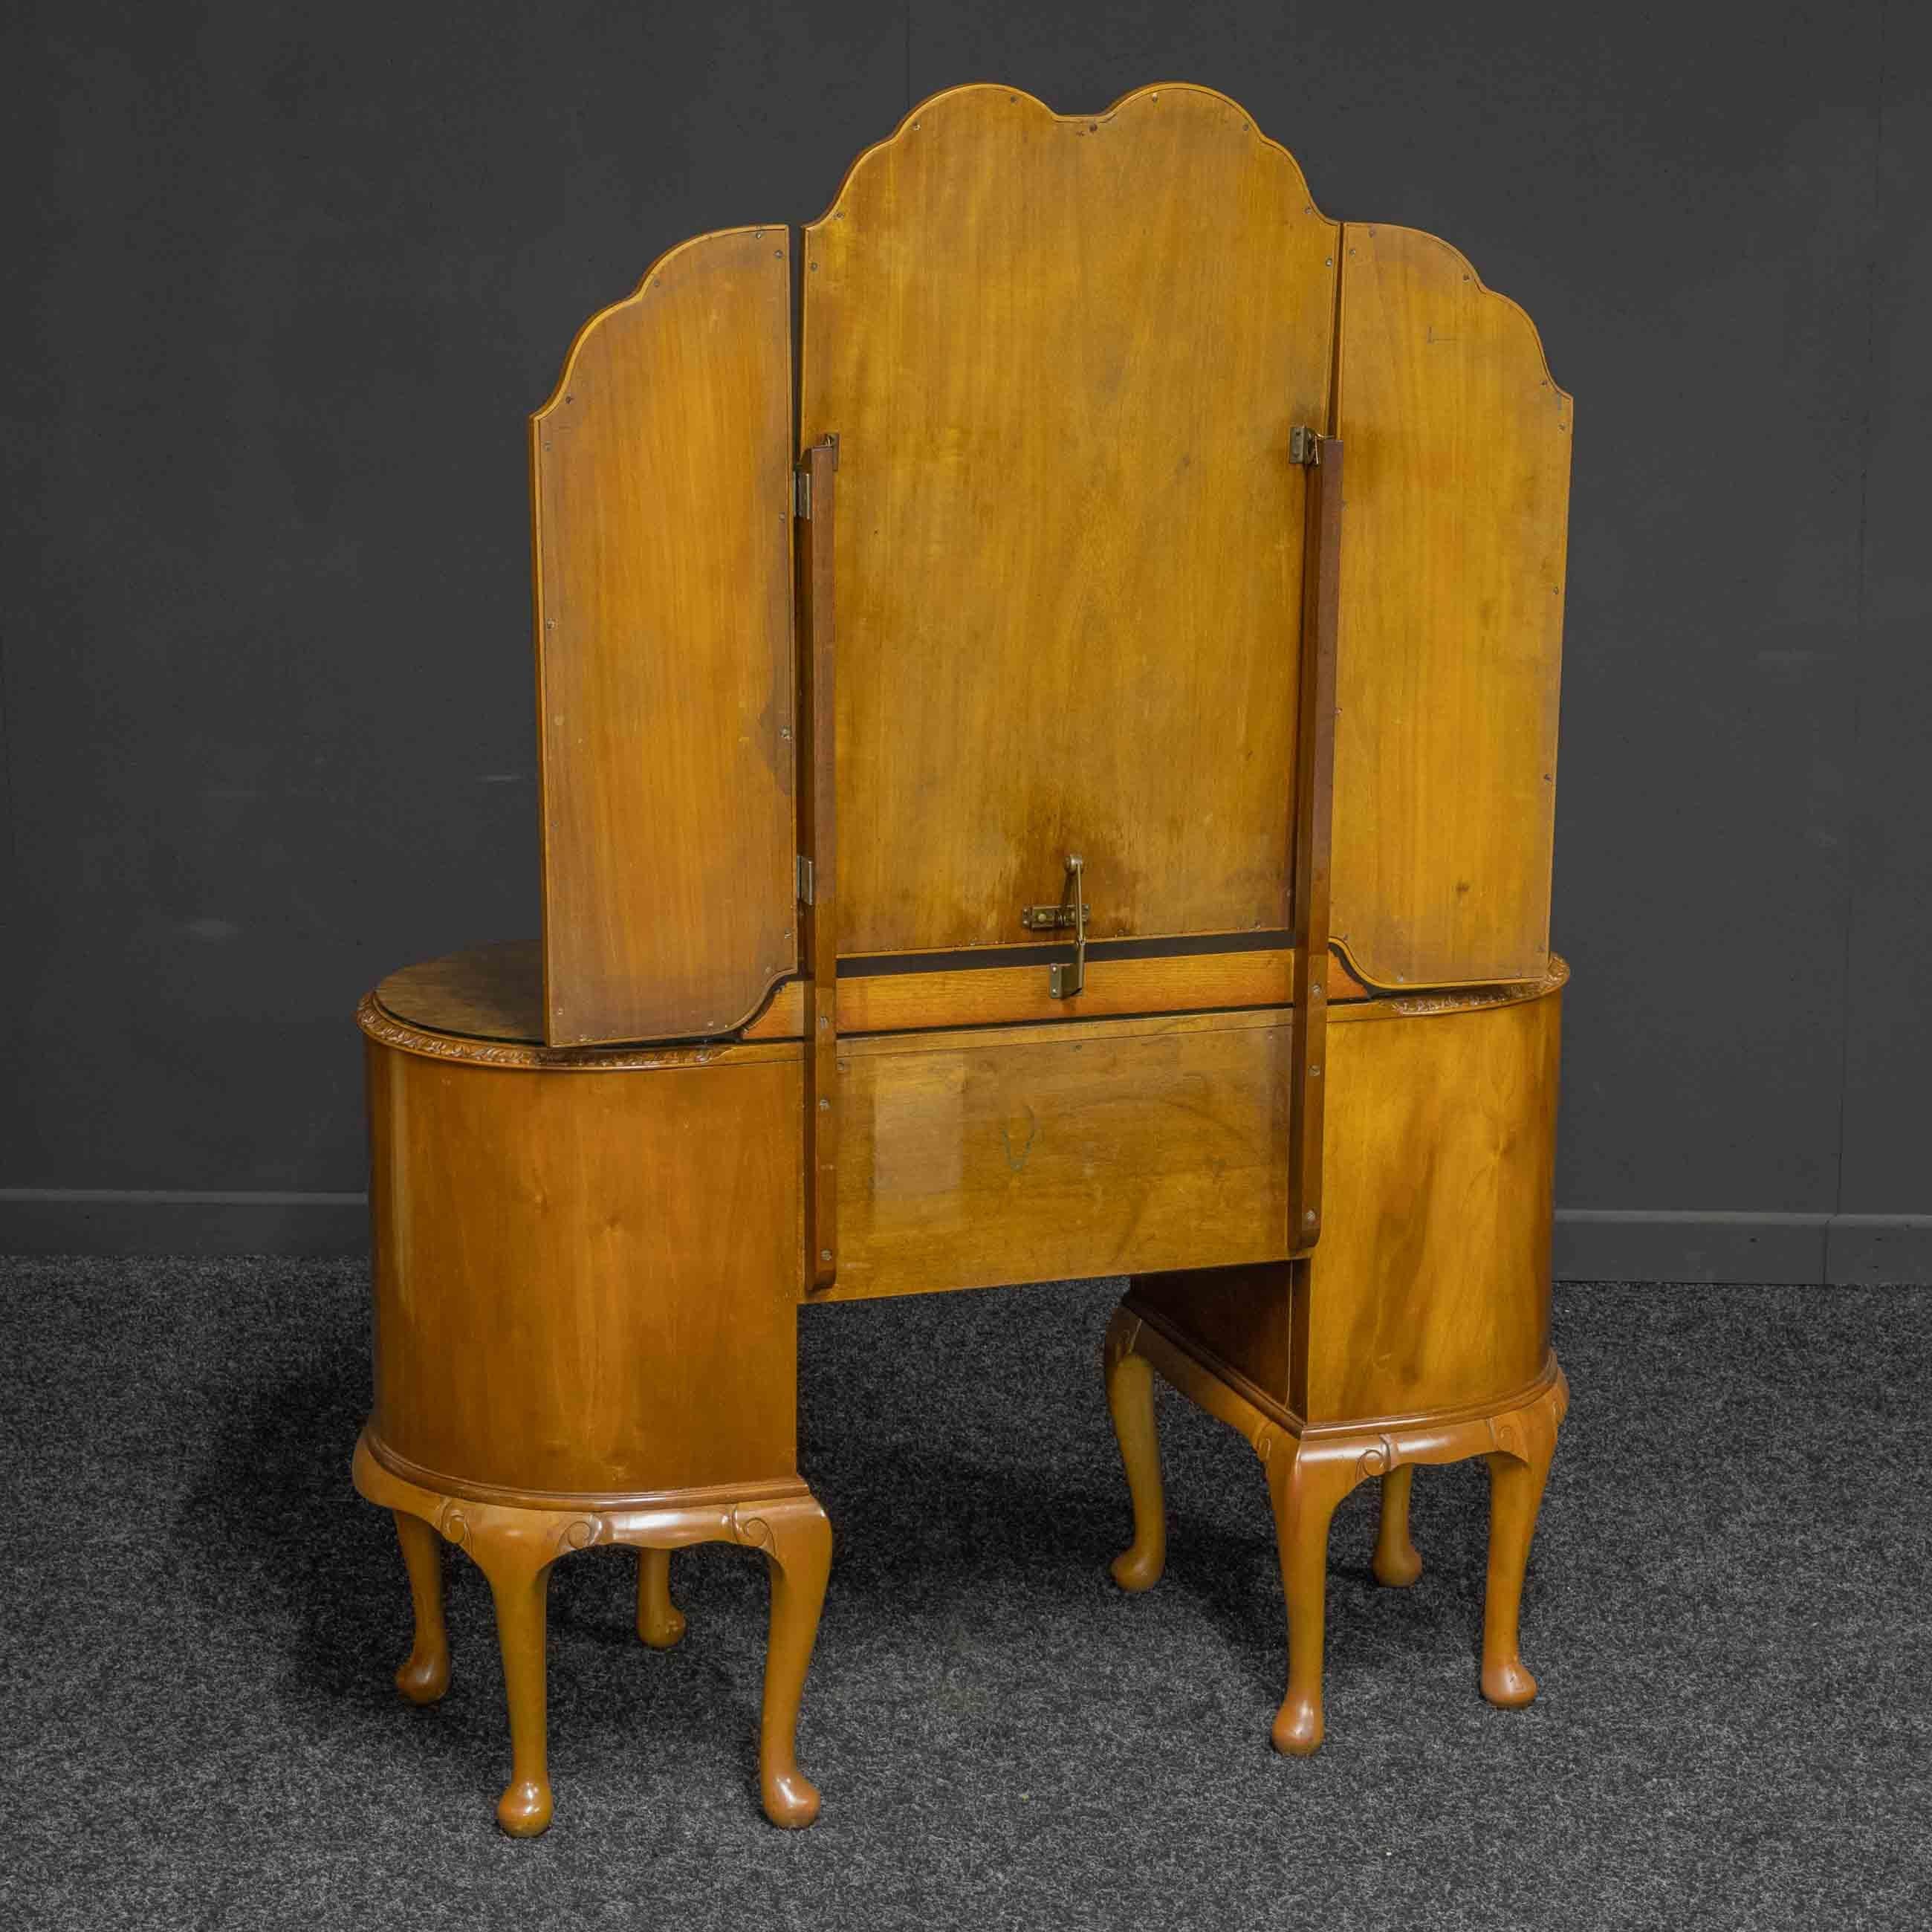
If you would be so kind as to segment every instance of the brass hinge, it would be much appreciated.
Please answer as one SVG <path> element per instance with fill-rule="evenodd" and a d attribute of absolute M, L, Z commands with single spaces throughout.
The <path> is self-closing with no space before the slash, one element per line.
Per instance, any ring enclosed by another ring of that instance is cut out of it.
<path fill-rule="evenodd" d="M 796 898 L 800 903 L 808 906 L 814 904 L 814 866 L 811 859 L 802 854 L 796 857 Z"/>
<path fill-rule="evenodd" d="M 1292 464 L 1304 466 L 1318 466 L 1321 461 L 1321 447 L 1322 438 L 1319 432 L 1306 425 L 1291 428 L 1288 456 Z"/>

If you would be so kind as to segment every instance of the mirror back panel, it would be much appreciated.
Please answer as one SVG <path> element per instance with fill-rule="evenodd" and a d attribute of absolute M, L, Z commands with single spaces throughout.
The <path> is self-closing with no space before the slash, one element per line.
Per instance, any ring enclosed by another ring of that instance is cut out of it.
<path fill-rule="evenodd" d="M 1336 426 L 1347 449 L 1348 483 L 1342 556 L 1334 807 L 1332 939 L 1363 980 L 1389 988 L 1533 980 L 1547 973 L 1572 404 L 1551 376 L 1534 326 L 1516 303 L 1486 288 L 1461 254 L 1433 236 L 1394 226 L 1348 223 L 1344 234 Z"/>
<path fill-rule="evenodd" d="M 1290 428 L 1328 422 L 1339 229 L 1314 208 L 1298 164 L 1235 104 L 1207 88 L 1168 85 L 1137 92 L 1100 116 L 1060 116 L 1016 89 L 971 86 L 930 100 L 854 164 L 828 214 L 804 231 L 800 442 L 837 434 L 837 792 L 842 956 L 1027 945 L 1022 909 L 1060 898 L 1066 855 L 1082 855 L 1094 938 L 1279 931 L 1289 924 L 1305 474 L 1288 460 Z"/>
<path fill-rule="evenodd" d="M 572 346 L 556 393 L 531 422 L 543 847 L 544 1039 L 556 1046 L 718 1034 L 747 1019 L 796 962 L 790 523 L 790 250 L 787 230 L 778 226 L 704 235 L 661 257 L 633 295 L 591 319 Z"/>

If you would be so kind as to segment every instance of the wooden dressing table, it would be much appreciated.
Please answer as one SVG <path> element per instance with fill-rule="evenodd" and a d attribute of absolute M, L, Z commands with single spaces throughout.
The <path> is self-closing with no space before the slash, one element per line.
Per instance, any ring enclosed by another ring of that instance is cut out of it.
<path fill-rule="evenodd" d="M 1407 1498 L 1416 1465 L 1486 1456 L 1493 1500 L 1481 1688 L 1500 1705 L 1534 1695 L 1516 1636 L 1523 1565 L 1566 1395 L 1548 1336 L 1552 1145 L 1562 968 L 1547 946 L 1570 412 L 1527 318 L 1432 236 L 1322 217 L 1293 159 L 1221 94 L 1163 84 L 1094 116 L 1059 116 L 1017 89 L 974 86 L 930 100 L 857 160 L 819 222 L 727 230 L 674 248 L 580 332 L 532 434 L 543 851 L 542 938 L 399 971 L 365 998 L 374 1242 L 376 1403 L 355 1458 L 356 1486 L 394 1513 L 417 1616 L 401 1689 L 426 1702 L 447 1685 L 439 1538 L 478 1563 L 495 1596 L 514 1760 L 498 1818 L 519 1834 L 548 1824 L 543 1608 L 549 1566 L 593 1544 L 638 1547 L 640 1636 L 676 1642 L 669 1552 L 710 1539 L 762 1551 L 772 1576 L 760 1775 L 767 1815 L 796 1826 L 818 1813 L 793 1738 L 831 1555 L 828 1522 L 796 1466 L 796 1311 L 802 1303 L 1114 1274 L 1132 1278 L 1102 1350 L 1135 1522 L 1116 1579 L 1144 1590 L 1164 1561 L 1154 1372 L 1246 1435 L 1267 1468 L 1288 1609 L 1288 1679 L 1273 1742 L 1293 1754 L 1318 1744 L 1327 1529 L 1336 1503 L 1364 1479 L 1382 1483 L 1378 1576 L 1413 1581 Z"/>

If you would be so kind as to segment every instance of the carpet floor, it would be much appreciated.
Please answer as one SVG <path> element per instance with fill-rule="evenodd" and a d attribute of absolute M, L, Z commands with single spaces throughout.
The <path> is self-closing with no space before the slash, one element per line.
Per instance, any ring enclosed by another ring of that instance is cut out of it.
<path fill-rule="evenodd" d="M 1426 1573 L 1406 1592 L 1372 1582 L 1372 1495 L 1360 1490 L 1336 1516 L 1328 1600 L 1327 1744 L 1308 1761 L 1277 1758 L 1266 1735 L 1285 1671 L 1280 1591 L 1259 1464 L 1234 1434 L 1162 1394 L 1172 1537 L 1166 1580 L 1130 1598 L 1106 1574 L 1129 1519 L 1096 1364 L 1114 1284 L 1094 1282 L 805 1312 L 802 1465 L 832 1517 L 838 1550 L 801 1731 L 801 1759 L 826 1794 L 815 1829 L 780 1833 L 756 1809 L 754 1746 L 766 1598 L 761 1564 L 726 1546 L 680 1555 L 672 1574 L 690 1634 L 662 1655 L 632 1635 L 633 1556 L 600 1549 L 559 1564 L 550 1592 L 552 1831 L 535 1843 L 506 1840 L 491 1820 L 508 1751 L 486 1587 L 466 1563 L 448 1559 L 453 1686 L 440 1706 L 412 1709 L 388 1682 L 408 1644 L 408 1598 L 390 1520 L 350 1491 L 348 1457 L 368 1400 L 366 1282 L 361 1264 L 276 1260 L 0 1260 L 0 1382 L 7 1546 L 0 1612 L 0 1924 L 9 1928 L 718 1927 L 1918 1928 L 1932 1922 L 1932 1294 L 1570 1284 L 1558 1290 L 1556 1340 L 1574 1391 L 1530 1565 L 1523 1644 L 1543 1695 L 1521 1713 L 1490 1710 L 1475 1686 L 1486 1499 L 1480 1463 L 1420 1474 L 1413 1516 Z"/>

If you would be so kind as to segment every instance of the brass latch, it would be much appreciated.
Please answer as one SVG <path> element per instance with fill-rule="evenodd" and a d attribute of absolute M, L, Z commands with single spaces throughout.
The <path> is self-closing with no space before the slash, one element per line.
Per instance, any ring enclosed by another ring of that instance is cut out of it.
<path fill-rule="evenodd" d="M 1305 466 L 1318 466 L 1321 463 L 1322 436 L 1314 429 L 1304 425 L 1291 428 L 1288 448 L 1288 459 L 1292 464 Z"/>
<path fill-rule="evenodd" d="M 1022 908 L 1022 924 L 1034 931 L 1073 930 L 1075 954 L 1071 962 L 1053 964 L 1049 970 L 1049 994 L 1057 999 L 1078 994 L 1084 988 L 1087 921 L 1091 909 L 1082 897 L 1084 859 L 1071 854 L 1066 860 L 1067 881 L 1065 895 L 1058 905 L 1035 904 Z"/>

